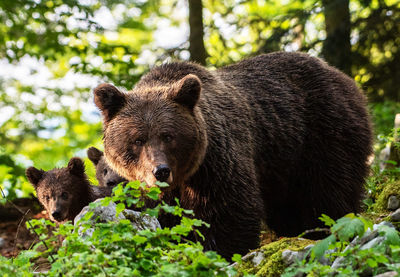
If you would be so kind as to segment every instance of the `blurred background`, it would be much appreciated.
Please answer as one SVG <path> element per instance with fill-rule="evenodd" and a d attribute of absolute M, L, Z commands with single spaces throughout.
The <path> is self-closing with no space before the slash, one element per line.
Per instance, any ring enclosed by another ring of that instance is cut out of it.
<path fill-rule="evenodd" d="M 395 114 L 400 111 L 400 0 L 277 0 L 263 1 L 227 0 L 223 1 L 201 0 L 124 0 L 0 0 L 0 185 L 9 199 L 30 195 L 34 191 L 25 178 L 25 168 L 30 165 L 47 170 L 57 167 L 64 167 L 72 156 L 86 157 L 86 149 L 90 146 L 102 147 L 101 139 L 102 135 L 101 117 L 94 105 L 91 90 L 102 82 L 109 82 L 129 91 L 144 73 L 153 66 L 175 59 L 195 61 L 210 68 L 220 67 L 240 60 L 244 58 L 274 51 L 302 51 L 323 58 L 329 63 L 351 76 L 367 94 L 375 126 L 375 150 L 379 151 L 390 142 Z M 94 168 L 86 158 L 86 165 L 91 181 L 95 182 Z"/>

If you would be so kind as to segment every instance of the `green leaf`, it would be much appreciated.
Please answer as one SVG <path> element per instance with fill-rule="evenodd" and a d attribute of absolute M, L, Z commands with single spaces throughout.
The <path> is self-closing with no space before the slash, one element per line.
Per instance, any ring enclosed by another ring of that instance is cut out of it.
<path fill-rule="evenodd" d="M 134 241 L 138 244 L 142 244 L 146 242 L 147 242 L 148 239 L 145 237 L 137 235 L 136 235 L 132 237 L 133 241 Z"/>
<path fill-rule="evenodd" d="M 378 265 L 377 261 L 376 261 L 373 259 L 372 258 L 368 258 L 367 261 L 368 266 L 372 268 L 378 267 L 376 266 Z"/>
<path fill-rule="evenodd" d="M 125 204 L 123 203 L 118 203 L 116 206 L 116 216 L 118 216 L 125 208 Z"/>
<path fill-rule="evenodd" d="M 400 239 L 399 232 L 394 228 L 384 225 L 380 225 L 378 230 L 380 234 L 386 237 L 386 241 L 385 242 L 389 245 L 391 245 L 400 246 Z"/>
<path fill-rule="evenodd" d="M 146 195 L 150 198 L 154 200 L 158 200 L 159 199 L 159 195 L 161 192 L 160 188 L 156 187 L 151 187 L 149 191 Z"/>
<path fill-rule="evenodd" d="M 241 263 L 242 262 L 241 258 L 242 260 L 242 256 L 239 254 L 234 254 L 232 258 L 233 263 L 234 262 Z"/>
<path fill-rule="evenodd" d="M 158 187 L 162 188 L 169 187 L 169 184 L 165 182 L 161 182 L 157 181 L 156 184 Z"/>
<path fill-rule="evenodd" d="M 329 246 L 336 242 L 336 238 L 334 234 L 331 235 L 319 242 L 312 248 L 311 255 L 311 259 L 316 259 L 314 258 L 320 259 L 329 248 Z"/>
<path fill-rule="evenodd" d="M 328 216 L 324 214 L 322 214 L 321 217 L 318 218 L 327 226 L 329 226 L 329 227 L 334 225 L 335 223 L 335 221 Z"/>
<path fill-rule="evenodd" d="M 335 233 L 338 237 L 340 241 L 347 241 L 357 235 L 361 237 L 364 234 L 365 230 L 364 223 L 357 217 L 353 214 L 349 214 L 344 217 L 338 219 L 336 224 L 332 226 L 331 231 L 332 229 L 332 233 Z"/>

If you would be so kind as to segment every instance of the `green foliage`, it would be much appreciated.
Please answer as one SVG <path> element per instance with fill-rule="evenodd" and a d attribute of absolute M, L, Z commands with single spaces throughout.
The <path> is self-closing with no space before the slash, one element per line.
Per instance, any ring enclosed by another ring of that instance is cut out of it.
<path fill-rule="evenodd" d="M 162 202 L 152 209 L 148 208 L 142 213 L 151 215 L 158 214 L 161 210 L 180 218 L 180 223 L 174 227 L 159 229 L 152 231 L 147 229 L 141 230 L 136 230 L 128 219 L 123 219 L 116 222 L 101 222 L 97 221 L 95 225 L 89 222 L 94 213 L 88 213 L 80 222 L 78 227 L 68 223 L 63 224 L 56 228 L 54 223 L 43 220 L 31 220 L 30 225 L 40 237 L 42 241 L 31 250 L 21 252 L 17 259 L 11 260 L 3 258 L 0 267 L 0 274 L 13 273 L 23 276 L 31 276 L 34 265 L 33 259 L 40 257 L 47 257 L 51 263 L 51 267 L 47 273 L 41 273 L 44 276 L 155 276 L 233 276 L 236 271 L 232 268 L 228 268 L 228 262 L 216 253 L 211 251 L 203 252 L 202 244 L 190 241 L 186 237 L 193 232 L 198 232 L 198 228 L 208 224 L 192 217 L 193 213 L 178 206 L 171 207 Z M 113 196 L 106 198 L 99 203 L 91 203 L 91 208 L 100 205 L 106 206 L 112 201 L 118 203 L 116 213 L 120 213 L 125 206 L 143 207 L 146 195 L 158 196 L 159 188 L 148 188 L 139 182 L 132 182 L 124 186 L 120 185 L 115 188 Z M 57 236 L 62 236 L 64 240 L 61 246 L 56 246 Z M 48 249 L 40 252 L 38 250 L 44 243 Z M 49 226 L 53 230 L 49 235 Z"/>
<path fill-rule="evenodd" d="M 14 259 L 8 259 L 2 256 L 0 256 L 0 272 L 3 277 L 7 277 L 22 276 L 27 277 L 34 276 L 32 269 L 33 265 L 30 260 L 36 256 L 38 254 L 35 252 L 30 250 L 22 252 L 19 256 Z"/>
<path fill-rule="evenodd" d="M 265 1 L 239 1 L 226 0 L 222 1 L 206 1 L 205 6 L 210 15 L 204 18 L 208 33 L 206 40 L 207 51 L 210 55 L 208 61 L 213 65 L 225 65 L 239 60 L 244 56 L 253 55 L 275 51 L 303 51 L 318 56 L 322 56 L 322 47 L 327 35 L 324 13 L 323 1 L 313 0 Z M 399 1 L 361 0 L 349 0 L 351 32 L 351 55 L 347 61 L 351 70 L 351 74 L 374 102 L 385 100 L 400 101 L 398 78 L 400 61 L 399 35 L 400 29 L 400 6 Z"/>
<path fill-rule="evenodd" d="M 13 176 L 15 171 L 31 165 L 48 170 L 56 166 L 62 166 L 73 156 L 83 156 L 88 146 L 101 147 L 101 130 L 100 117 L 93 104 L 91 90 L 96 84 L 106 81 L 130 90 L 148 68 L 171 58 L 188 57 L 188 42 L 166 49 L 155 45 L 156 35 L 167 26 L 180 27 L 187 23 L 186 15 L 174 16 L 182 13 L 182 7 L 176 0 L 128 1 L 103 0 L 99 1 L 59 0 L 15 1 L 5 0 L 0 2 L 0 57 L 5 64 L 13 64 L 28 71 L 33 80 L 25 80 L 25 76 L 20 77 L 2 72 L 0 78 L 0 137 L 1 153 L 12 159 L 13 167 L 0 160 L 0 182 L 10 198 L 29 195 L 33 191 L 22 174 Z M 317 0 L 263 1 L 225 1 L 204 1 L 205 41 L 209 66 L 225 65 L 252 55 L 279 50 L 296 50 L 305 51 L 317 56 L 321 54 L 321 48 L 326 36 L 322 2 Z M 352 31 L 352 75 L 373 100 L 391 99 L 395 101 L 399 99 L 398 75 L 399 57 L 399 31 L 400 7 L 398 1 L 350 0 Z M 373 104 L 372 110 L 377 134 L 388 135 L 394 114 L 400 108 L 397 102 Z M 74 73 L 79 75 L 79 80 L 66 84 Z M 93 178 L 93 167 L 89 166 L 89 176 Z"/>
<path fill-rule="evenodd" d="M 327 275 L 342 276 L 355 276 L 366 275 L 371 276 L 389 271 L 395 271 L 400 272 L 400 266 L 396 264 L 400 257 L 400 239 L 399 232 L 394 228 L 382 224 L 377 226 L 376 231 L 372 231 L 373 227 L 371 221 L 353 214 L 348 214 L 335 222 L 326 216 L 323 216 L 324 222 L 328 222 L 331 227 L 331 235 L 317 243 L 311 250 L 310 256 L 292 265 L 286 269 L 283 276 L 287 277 L 302 273 L 308 276 L 323 276 Z M 363 247 L 359 244 L 361 236 L 371 234 L 371 232 L 377 232 L 376 236 L 382 238 L 382 242 L 371 248 Z M 338 263 L 335 267 L 327 264 L 324 260 Z"/>
<path fill-rule="evenodd" d="M 381 103 L 371 103 L 370 106 L 371 115 L 373 119 L 374 125 L 374 129 L 375 133 L 378 137 L 378 139 L 381 144 L 385 144 L 388 142 L 386 138 L 387 136 L 391 137 L 390 134 L 392 133 L 394 121 L 396 113 L 400 113 L 400 102 L 386 101 Z"/>
<path fill-rule="evenodd" d="M 131 88 L 148 67 L 144 62 L 136 63 L 142 47 L 153 41 L 152 32 L 156 26 L 148 18 L 162 16 L 157 10 L 160 1 L 120 1 L 108 0 L 100 1 L 56 0 L 44 1 L 6 0 L 0 2 L 0 59 L 4 63 L 14 64 L 19 71 L 29 71 L 27 78 L 3 71 L 0 78 L 0 135 L 1 155 L 6 155 L 14 165 L 0 159 L 0 183 L 10 199 L 20 196 L 26 196 L 33 191 L 22 174 L 10 175 L 22 168 L 32 165 L 47 170 L 64 165 L 73 156 L 83 156 L 89 146 L 100 146 L 101 136 L 100 114 L 95 111 L 90 91 L 100 80 Z M 89 176 L 93 177 L 93 167 L 89 167 Z M 101 20 L 105 16 L 109 15 L 113 20 Z M 74 73 L 80 74 L 74 81 Z"/>

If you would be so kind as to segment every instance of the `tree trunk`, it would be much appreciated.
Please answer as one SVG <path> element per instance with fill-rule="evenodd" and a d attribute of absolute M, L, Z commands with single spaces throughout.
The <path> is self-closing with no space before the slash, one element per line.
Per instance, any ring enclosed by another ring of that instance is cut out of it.
<path fill-rule="evenodd" d="M 325 20 L 326 38 L 323 44 L 322 54 L 324 58 L 329 64 L 334 66 L 349 75 L 351 74 L 351 55 L 350 32 L 351 28 L 349 6 L 349 0 L 322 0 L 324 10 Z"/>
<path fill-rule="evenodd" d="M 206 59 L 207 55 L 204 44 L 204 36 L 203 21 L 202 10 L 203 6 L 201 0 L 188 0 L 189 8 L 189 16 L 190 34 L 189 39 L 190 47 L 189 45 L 190 59 L 192 61 L 194 61 L 204 65 L 206 64 Z"/>

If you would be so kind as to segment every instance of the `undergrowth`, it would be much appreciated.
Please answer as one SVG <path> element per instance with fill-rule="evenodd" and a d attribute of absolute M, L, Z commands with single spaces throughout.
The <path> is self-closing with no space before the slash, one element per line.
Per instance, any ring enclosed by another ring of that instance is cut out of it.
<path fill-rule="evenodd" d="M 123 219 L 116 222 L 98 222 L 94 225 L 88 223 L 94 212 L 87 213 L 76 227 L 68 222 L 57 227 L 52 222 L 43 219 L 30 221 L 30 224 L 40 236 L 40 242 L 28 250 L 21 252 L 16 258 L 8 259 L 0 256 L 0 272 L 2 276 L 32 276 L 37 269 L 36 262 L 41 258 L 47 258 L 50 264 L 47 271 L 34 274 L 41 276 L 235 276 L 236 270 L 232 267 L 228 267 L 229 263 L 215 252 L 211 251 L 204 252 L 201 244 L 187 239 L 188 233 L 195 232 L 198 236 L 202 236 L 198 230 L 199 226 L 208 226 L 205 222 L 194 218 L 192 211 L 181 208 L 178 201 L 176 206 L 170 206 L 163 202 L 159 203 L 155 208 L 142 208 L 144 214 L 157 217 L 160 212 L 169 213 L 180 218 L 180 224 L 170 228 L 158 228 L 154 231 L 148 230 L 135 230 L 129 220 Z M 97 205 L 107 206 L 111 201 L 118 203 L 116 210 L 117 214 L 122 212 L 126 207 L 133 206 L 140 208 L 144 206 L 143 191 L 150 199 L 157 200 L 160 192 L 160 187 L 168 185 L 164 183 L 158 183 L 158 187 L 147 188 L 139 182 L 131 182 L 124 186 L 120 185 L 113 189 L 113 197 L 108 197 L 98 203 L 90 203 L 91 208 Z M 91 236 L 81 235 L 91 228 Z M 239 261 L 241 256 L 235 255 L 233 260 Z M 58 243 L 60 237 L 64 238 L 62 244 Z"/>

